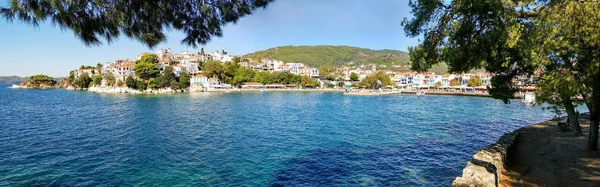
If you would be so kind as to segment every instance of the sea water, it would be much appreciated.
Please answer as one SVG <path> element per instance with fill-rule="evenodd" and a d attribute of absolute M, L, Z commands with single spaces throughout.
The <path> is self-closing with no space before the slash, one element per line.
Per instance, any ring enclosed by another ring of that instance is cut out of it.
<path fill-rule="evenodd" d="M 396 95 L 364 97 L 360 96 L 345 96 L 341 93 L 288 93 L 266 92 L 244 93 L 199 93 L 164 95 L 107 95 L 57 89 L 41 90 L 9 89 L 10 85 L 0 85 L 0 186 L 58 185 L 63 186 L 327 186 L 449 186 L 454 178 L 461 175 L 462 169 L 476 151 L 495 141 L 503 134 L 533 123 L 550 119 L 555 116 L 551 111 L 524 105 L 516 100 L 509 104 L 489 98 L 456 96 L 432 96 Z"/>

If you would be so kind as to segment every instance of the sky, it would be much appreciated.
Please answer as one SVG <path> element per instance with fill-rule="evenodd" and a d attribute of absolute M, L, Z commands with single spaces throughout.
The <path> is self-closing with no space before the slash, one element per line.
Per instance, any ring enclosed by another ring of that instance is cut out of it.
<path fill-rule="evenodd" d="M 206 52 L 222 49 L 233 55 L 242 55 L 278 46 L 296 45 L 343 45 L 374 49 L 389 49 L 407 51 L 408 46 L 416 46 L 419 38 L 410 38 L 405 36 L 401 23 L 403 19 L 411 17 L 407 0 L 276 0 L 263 9 L 258 9 L 250 15 L 243 17 L 236 24 L 231 23 L 223 27 L 223 36 L 219 38 L 214 38 L 203 47 Z M 192 48 L 179 43 L 185 37 L 181 31 L 173 30 L 167 33 L 168 41 L 152 49 L 138 42 L 122 36 L 115 42 L 98 46 L 87 47 L 69 30 L 62 30 L 57 26 L 47 23 L 40 24 L 38 28 L 17 21 L 11 22 L 0 19 L 0 76 L 29 76 L 35 74 L 45 74 L 56 77 L 67 76 L 69 71 L 83 65 L 94 65 L 98 63 L 111 62 L 118 59 L 134 59 L 139 53 L 153 51 L 165 48 L 169 48 L 176 52 L 186 51 L 197 52 L 201 48 Z M 5 1 L 1 6 L 7 6 Z"/>

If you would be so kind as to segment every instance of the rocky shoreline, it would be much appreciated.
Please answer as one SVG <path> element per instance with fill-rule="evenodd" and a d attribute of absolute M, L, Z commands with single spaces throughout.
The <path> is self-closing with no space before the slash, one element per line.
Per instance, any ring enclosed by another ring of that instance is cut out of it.
<path fill-rule="evenodd" d="M 512 132 L 502 135 L 496 143 L 489 145 L 481 150 L 476 152 L 471 161 L 469 161 L 463 170 L 462 176 L 458 177 L 453 181 L 452 186 L 455 187 L 492 186 L 499 186 L 500 176 L 505 170 L 504 166 L 507 160 L 508 149 L 515 144 L 515 140 L 520 134 L 520 129 L 519 129 Z"/>
<path fill-rule="evenodd" d="M 580 117 L 580 123 L 585 136 L 573 136 L 571 132 L 559 132 L 556 120 L 551 120 L 526 126 L 505 134 L 499 138 L 497 142 L 490 145 L 475 153 L 472 158 L 463 169 L 462 176 L 456 177 L 451 186 L 460 187 L 493 186 L 596 186 L 600 180 L 600 176 L 596 173 L 600 167 L 600 152 L 587 151 L 585 134 L 589 129 L 589 113 L 582 113 Z"/>
<path fill-rule="evenodd" d="M 142 91 L 126 87 L 97 87 L 93 86 L 89 88 L 88 87 L 87 91 L 93 93 L 98 93 L 119 94 L 167 94 L 182 93 L 189 92 L 189 89 L 176 89 L 174 90 L 170 88 L 154 89 L 150 89 L 142 90 Z"/>

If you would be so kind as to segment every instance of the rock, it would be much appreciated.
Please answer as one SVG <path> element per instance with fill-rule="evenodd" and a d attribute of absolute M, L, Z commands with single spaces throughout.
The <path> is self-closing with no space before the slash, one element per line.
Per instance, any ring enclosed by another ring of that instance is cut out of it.
<path fill-rule="evenodd" d="M 519 130 L 503 135 L 495 144 L 492 144 L 481 150 L 475 153 L 472 160 L 468 162 L 464 169 L 461 177 L 458 177 L 453 181 L 452 186 L 457 187 L 469 186 L 470 187 L 478 187 L 499 186 L 499 175 L 504 171 L 504 167 L 506 160 L 507 150 L 513 145 L 516 138 L 519 134 Z"/>

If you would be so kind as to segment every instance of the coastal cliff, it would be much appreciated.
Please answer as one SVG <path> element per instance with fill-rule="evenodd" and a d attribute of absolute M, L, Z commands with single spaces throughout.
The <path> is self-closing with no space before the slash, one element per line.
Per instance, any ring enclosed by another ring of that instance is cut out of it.
<path fill-rule="evenodd" d="M 27 89 L 50 89 L 55 88 L 54 84 L 38 84 L 27 81 L 20 84 L 18 88 Z"/>
<path fill-rule="evenodd" d="M 504 135 L 495 143 L 490 145 L 475 153 L 472 160 L 468 162 L 463 171 L 462 176 L 455 179 L 452 184 L 453 187 L 474 187 L 476 186 L 480 187 L 499 186 L 500 176 L 506 171 L 504 167 L 507 160 L 507 153 L 509 148 L 515 144 L 515 140 L 520 133 L 520 129 Z"/>

